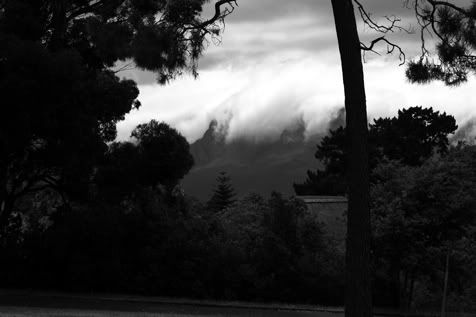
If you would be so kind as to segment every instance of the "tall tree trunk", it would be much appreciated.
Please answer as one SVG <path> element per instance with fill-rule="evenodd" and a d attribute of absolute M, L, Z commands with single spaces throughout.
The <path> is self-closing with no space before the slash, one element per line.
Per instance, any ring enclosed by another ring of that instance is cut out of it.
<path fill-rule="evenodd" d="M 346 317 L 372 317 L 372 303 L 370 265 L 370 215 L 369 204 L 370 200 L 369 187 L 368 138 L 368 129 L 363 67 L 359 39 L 353 5 L 351 0 L 331 0 L 333 9 L 341 60 L 345 95 L 346 125 L 348 148 L 347 168 L 349 189 L 346 252 L 346 302 L 345 313 Z"/>
<path fill-rule="evenodd" d="M 3 240 L 4 236 L 4 224 L 3 226 L 4 221 L 3 220 L 8 212 L 7 209 L 8 208 L 7 203 L 8 194 L 7 185 L 7 175 L 6 168 L 3 166 L 7 165 L 0 159 L 0 163 L 2 167 L 1 169 L 0 167 L 0 240 Z"/>
<path fill-rule="evenodd" d="M 409 313 L 412 307 L 412 304 L 414 291 L 415 277 L 413 271 L 411 275 L 410 287 L 408 295 L 407 306 L 407 310 Z"/>
<path fill-rule="evenodd" d="M 406 317 L 408 312 L 406 309 L 407 305 L 408 284 L 409 278 L 409 274 L 407 269 L 404 274 L 404 280 L 403 287 L 401 295 L 402 300 L 403 298 L 401 310 L 405 311 L 404 312 L 404 316 Z"/>
<path fill-rule="evenodd" d="M 449 269 L 450 255 L 451 249 L 449 246 L 447 252 L 446 256 L 445 267 L 444 283 L 443 294 L 441 312 L 441 317 L 445 317 L 446 315 L 446 309 L 447 295 L 448 281 L 449 273 Z"/>
<path fill-rule="evenodd" d="M 392 258 L 390 264 L 389 270 L 391 293 L 392 299 L 392 303 L 393 307 L 399 309 L 401 304 L 401 284 L 400 280 L 401 270 L 400 258 Z"/>

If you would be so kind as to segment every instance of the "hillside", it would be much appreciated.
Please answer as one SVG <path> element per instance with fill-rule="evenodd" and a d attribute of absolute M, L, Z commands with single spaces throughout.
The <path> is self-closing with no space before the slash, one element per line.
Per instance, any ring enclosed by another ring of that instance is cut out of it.
<path fill-rule="evenodd" d="M 293 194 L 292 184 L 305 178 L 307 169 L 315 169 L 318 163 L 314 157 L 314 153 L 321 136 L 316 135 L 306 139 L 304 135 L 305 129 L 304 123 L 299 121 L 285 129 L 278 138 L 258 142 L 244 138 L 227 141 L 227 127 L 212 121 L 208 129 L 201 138 L 191 145 L 191 152 L 195 160 L 195 166 L 183 181 L 183 187 L 186 193 L 204 200 L 208 199 L 211 194 L 218 172 L 225 171 L 231 176 L 233 185 L 239 196 L 251 192 L 267 195 L 274 190 L 281 192 L 288 196 Z"/>

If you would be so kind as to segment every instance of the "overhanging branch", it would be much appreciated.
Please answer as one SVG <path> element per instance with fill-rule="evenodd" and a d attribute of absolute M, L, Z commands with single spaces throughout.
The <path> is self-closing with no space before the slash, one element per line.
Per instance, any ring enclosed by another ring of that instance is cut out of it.
<path fill-rule="evenodd" d="M 204 21 L 199 25 L 197 27 L 202 29 L 208 27 L 206 26 L 212 25 L 216 22 L 218 21 L 223 22 L 225 17 L 232 13 L 234 10 L 238 5 L 237 0 L 220 0 L 215 3 L 215 12 L 213 17 L 205 21 Z M 222 7 L 226 7 L 225 8 L 222 12 Z"/>
<path fill-rule="evenodd" d="M 383 42 L 387 44 L 387 54 L 393 54 L 397 50 L 399 53 L 399 60 L 401 61 L 400 65 L 405 64 L 406 60 L 405 54 L 402 48 L 398 45 L 387 39 L 387 34 L 397 32 L 404 32 L 410 34 L 412 33 L 412 31 L 399 25 L 402 20 L 394 16 L 384 16 L 388 24 L 382 24 L 373 19 L 370 13 L 367 11 L 359 0 L 351 0 L 357 5 L 357 9 L 364 24 L 374 31 L 375 31 L 384 35 L 378 37 L 373 40 L 367 45 L 361 42 L 360 47 L 364 54 L 369 51 L 374 53 L 380 55 L 379 52 L 374 49 L 377 44 Z"/>
<path fill-rule="evenodd" d="M 387 54 L 392 54 L 396 49 L 399 53 L 399 60 L 401 61 L 400 65 L 404 65 L 406 61 L 406 56 L 404 52 L 400 46 L 391 42 L 383 36 L 382 36 L 371 41 L 369 45 L 368 46 L 362 43 L 361 43 L 360 47 L 365 53 L 365 51 L 369 51 L 377 54 L 380 55 L 377 51 L 374 50 L 374 46 L 380 42 L 385 42 L 387 45 Z"/>

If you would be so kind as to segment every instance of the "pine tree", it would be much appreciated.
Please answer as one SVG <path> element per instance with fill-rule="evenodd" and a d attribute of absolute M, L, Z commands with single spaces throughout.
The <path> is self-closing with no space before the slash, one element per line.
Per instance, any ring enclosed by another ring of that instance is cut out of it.
<path fill-rule="evenodd" d="M 211 198 L 207 204 L 209 210 L 214 212 L 218 212 L 230 206 L 235 202 L 235 198 L 236 194 L 231 184 L 231 180 L 229 176 L 228 176 L 226 172 L 220 172 L 217 178 L 217 184 L 215 188 L 214 192 Z"/>

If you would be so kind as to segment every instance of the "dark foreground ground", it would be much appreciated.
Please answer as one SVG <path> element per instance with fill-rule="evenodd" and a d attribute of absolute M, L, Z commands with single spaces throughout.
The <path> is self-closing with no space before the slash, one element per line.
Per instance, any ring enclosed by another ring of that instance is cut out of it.
<path fill-rule="evenodd" d="M 85 295 L 20 291 L 0 291 L 0 316 L 8 316 L 29 317 L 33 316 L 74 317 L 80 316 L 97 317 L 109 316 L 126 317 L 133 316 L 188 317 L 224 316 L 243 317 L 315 317 L 343 317 L 343 307 L 326 307 L 273 304 L 259 304 L 236 302 L 226 302 L 204 301 L 132 296 L 108 295 Z M 396 317 L 400 314 L 382 311 L 377 311 L 377 316 Z M 474 314 L 449 314 L 448 317 L 476 317 Z M 431 314 L 411 314 L 411 317 L 432 317 L 437 315 Z"/>
<path fill-rule="evenodd" d="M 89 316 L 93 317 L 112 316 L 124 317 L 129 316 L 159 316 L 163 317 L 240 316 L 266 317 L 270 316 L 285 317 L 304 316 L 335 317 L 343 315 L 341 308 L 322 308 L 307 306 L 297 306 L 270 304 L 251 304 L 247 303 L 200 301 L 130 296 L 106 295 L 77 295 L 49 293 L 0 291 L 0 316 L 17 316 L 21 317 L 40 316 Z"/>
<path fill-rule="evenodd" d="M 209 316 L 267 316 L 324 316 L 318 313 L 309 312 L 271 311 L 269 310 L 265 311 L 245 309 L 215 308 L 193 307 L 165 306 L 154 308 L 149 307 L 145 310 L 127 311 L 96 309 L 51 308 L 35 307 L 8 307 L 0 307 L 0 316 L 9 316 L 28 317 L 37 316 L 70 317 L 85 316 L 92 317 L 115 316 L 119 317 L 142 316 L 147 317 L 151 316 L 170 317 Z"/>

